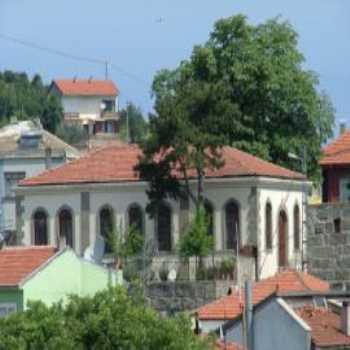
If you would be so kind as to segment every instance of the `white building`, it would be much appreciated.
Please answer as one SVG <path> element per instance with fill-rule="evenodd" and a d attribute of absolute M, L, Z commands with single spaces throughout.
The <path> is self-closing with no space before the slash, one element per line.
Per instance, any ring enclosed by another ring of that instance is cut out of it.
<path fill-rule="evenodd" d="M 118 131 L 118 123 L 119 119 L 118 110 L 118 96 L 119 92 L 113 81 L 107 80 L 99 80 L 91 79 L 87 80 L 75 79 L 70 80 L 54 80 L 51 85 L 50 92 L 61 98 L 64 114 L 64 119 L 65 123 L 82 125 L 89 135 L 106 134 L 115 135 Z"/>
<path fill-rule="evenodd" d="M 0 233 L 4 231 L 15 232 L 16 226 L 15 195 L 14 189 L 18 181 L 27 177 L 36 175 L 48 168 L 55 167 L 62 164 L 66 161 L 79 157 L 79 152 L 75 149 L 42 128 L 39 122 L 25 121 L 10 124 L 0 129 Z"/>
<path fill-rule="evenodd" d="M 146 194 L 147 184 L 140 180 L 134 169 L 141 151 L 135 146 L 125 145 L 113 145 L 90 152 L 85 156 L 53 170 L 46 171 L 37 176 L 21 181 L 17 193 L 20 199 L 18 211 L 22 213 L 17 232 L 22 233 L 22 243 L 27 245 L 34 244 L 50 244 L 57 245 L 64 240 L 81 255 L 89 247 L 94 247 L 97 238 L 105 236 L 110 227 L 115 224 L 119 227 L 125 227 L 131 223 L 136 224 L 149 240 L 154 241 L 160 255 L 174 255 L 178 240 L 190 218 L 194 209 L 188 201 L 184 200 L 177 202 L 169 200 L 160 205 L 157 217 L 151 219 L 144 213 L 148 199 Z M 241 256 L 248 257 L 256 267 L 254 274 L 258 278 L 272 275 L 281 267 L 299 267 L 301 263 L 302 241 L 302 193 L 308 189 L 309 184 L 302 175 L 272 164 L 230 147 L 224 147 L 223 152 L 224 165 L 220 170 L 207 172 L 205 186 L 206 208 L 213 221 L 212 233 L 214 237 L 216 251 L 237 254 L 237 247 Z"/>

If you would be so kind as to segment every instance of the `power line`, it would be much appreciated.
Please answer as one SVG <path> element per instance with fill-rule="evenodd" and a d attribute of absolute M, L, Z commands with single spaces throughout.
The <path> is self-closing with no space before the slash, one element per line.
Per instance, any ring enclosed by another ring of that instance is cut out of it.
<path fill-rule="evenodd" d="M 58 56 L 82 62 L 86 62 L 96 64 L 105 67 L 105 75 L 108 75 L 108 66 L 116 70 L 125 76 L 131 79 L 148 87 L 149 85 L 142 79 L 136 75 L 125 70 L 119 66 L 113 63 L 100 59 L 79 55 L 72 54 L 61 50 L 54 49 L 50 47 L 39 45 L 35 43 L 10 36 L 0 33 L 0 39 L 34 49 L 49 53 Z"/>

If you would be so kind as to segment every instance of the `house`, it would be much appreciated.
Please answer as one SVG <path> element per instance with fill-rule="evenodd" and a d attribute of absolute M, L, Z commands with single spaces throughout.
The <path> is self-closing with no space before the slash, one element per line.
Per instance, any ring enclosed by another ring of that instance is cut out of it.
<path fill-rule="evenodd" d="M 92 78 L 87 80 L 80 79 L 64 80 L 54 80 L 51 85 L 50 90 L 51 93 L 61 98 L 64 114 L 64 120 L 66 124 L 70 124 L 81 125 L 85 129 L 87 134 L 91 136 L 104 135 L 110 135 L 113 139 L 118 131 L 119 126 L 118 99 L 119 92 L 112 80 L 97 80 Z"/>
<path fill-rule="evenodd" d="M 252 327 L 249 335 L 255 350 L 281 349 L 290 350 L 319 350 L 323 349 L 334 350 L 350 350 L 350 308 L 348 302 L 350 293 L 320 292 L 290 293 L 277 291 L 276 293 L 256 304 L 252 312 Z M 222 328 L 223 339 L 228 343 L 235 342 L 243 344 L 243 324 L 242 315 L 228 322 Z"/>
<path fill-rule="evenodd" d="M 21 121 L 14 122 L 0 129 L 0 233 L 4 234 L 14 233 L 16 229 L 16 222 L 15 197 L 14 188 L 19 180 L 38 174 L 46 169 L 56 167 L 68 161 L 79 157 L 79 152 L 77 150 L 42 128 L 39 121 Z"/>
<path fill-rule="evenodd" d="M 73 294 L 84 296 L 92 295 L 98 291 L 107 287 L 109 283 L 115 285 L 115 274 L 101 266 L 81 258 L 76 255 L 73 250 L 67 248 L 60 251 L 53 247 L 47 246 L 28 246 L 26 247 L 6 247 L 0 251 L 0 317 L 16 311 L 22 311 L 26 309 L 30 300 L 39 300 L 43 302 L 47 305 L 66 299 L 68 295 Z"/>
<path fill-rule="evenodd" d="M 63 240 L 81 255 L 88 247 L 92 248 L 99 237 L 105 238 L 114 226 L 123 229 L 132 224 L 136 226 L 154 246 L 155 255 L 177 258 L 176 249 L 177 243 L 194 211 L 194 205 L 184 198 L 178 201 L 166 200 L 159 204 L 158 213 L 153 219 L 144 213 L 148 200 L 146 192 L 148 184 L 141 180 L 135 169 L 142 151 L 135 145 L 110 145 L 90 152 L 79 159 L 21 181 L 17 189 L 18 205 L 22 214 L 17 231 L 23 236 L 22 245 L 41 245 L 50 244 L 56 246 Z M 205 193 L 205 206 L 212 223 L 209 234 L 213 234 L 216 253 L 240 257 L 240 271 L 251 275 L 257 279 L 272 275 L 280 268 L 293 267 L 300 268 L 302 263 L 303 241 L 302 217 L 303 213 L 302 199 L 303 193 L 310 185 L 303 175 L 262 160 L 235 148 L 224 147 L 221 154 L 225 164 L 219 170 L 206 170 Z M 245 269 L 244 260 L 249 268 Z M 191 182 L 195 187 L 195 182 L 192 178 Z"/>
<path fill-rule="evenodd" d="M 323 184 L 322 193 L 322 198 L 323 202 L 337 203 L 336 202 L 350 203 L 350 131 L 344 128 L 339 136 L 324 148 L 322 157 L 320 161 L 320 165 L 322 169 Z"/>
<path fill-rule="evenodd" d="M 277 292 L 282 293 L 322 292 L 321 293 L 329 291 L 329 284 L 307 273 L 294 270 L 286 270 L 266 279 L 264 279 L 254 284 L 252 290 L 254 307 L 262 302 Z M 233 320 L 239 318 L 242 314 L 245 305 L 244 294 L 244 290 L 239 289 L 231 294 L 214 301 L 199 308 L 196 313 L 196 317 L 199 327 L 203 333 L 207 333 L 214 331 L 225 324 L 229 320 Z"/>

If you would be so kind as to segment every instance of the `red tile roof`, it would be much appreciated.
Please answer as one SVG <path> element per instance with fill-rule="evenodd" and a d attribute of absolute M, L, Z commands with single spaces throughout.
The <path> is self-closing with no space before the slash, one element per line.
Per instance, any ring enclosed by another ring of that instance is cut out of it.
<path fill-rule="evenodd" d="M 243 346 L 237 343 L 227 342 L 226 344 L 222 341 L 217 341 L 215 345 L 215 349 L 218 350 L 243 350 Z"/>
<path fill-rule="evenodd" d="M 30 246 L 28 247 L 10 247 L 0 250 L 0 287 L 5 286 L 16 286 L 20 284 L 22 280 L 26 278 L 56 253 L 55 247 L 43 246 Z"/>
<path fill-rule="evenodd" d="M 140 181 L 139 174 L 135 172 L 134 168 L 138 163 L 139 158 L 142 154 L 140 149 L 134 145 L 111 145 L 89 152 L 83 157 L 61 166 L 44 172 L 40 175 L 28 178 L 20 182 L 20 185 L 32 186 L 39 185 L 52 185 L 82 183 L 90 183 L 125 182 Z M 225 162 L 223 167 L 217 170 L 207 170 L 206 177 L 211 178 L 218 178 L 242 176 L 262 176 L 291 179 L 304 179 L 303 175 L 278 166 L 231 147 L 224 147 L 222 150 L 222 157 Z"/>
<path fill-rule="evenodd" d="M 109 80 L 93 80 L 95 79 L 87 80 L 54 80 L 53 83 L 62 94 L 66 96 L 116 96 L 119 92 L 116 86 L 113 81 Z"/>
<path fill-rule="evenodd" d="M 323 150 L 323 155 L 319 163 L 324 166 L 329 165 L 339 165 L 350 164 L 350 131 L 345 131 L 332 142 L 326 146 Z"/>
<path fill-rule="evenodd" d="M 333 312 L 324 308 L 316 308 L 309 306 L 304 307 L 296 310 L 296 313 L 310 326 L 311 330 L 311 334 L 312 342 L 318 347 L 332 347 L 332 349 L 336 346 L 350 345 L 350 337 L 343 333 L 340 328 L 340 315 Z"/>
<path fill-rule="evenodd" d="M 253 304 L 256 305 L 276 292 L 284 293 L 295 292 L 309 292 L 307 291 L 324 292 L 329 291 L 329 284 L 309 274 L 294 270 L 287 270 L 271 277 L 260 281 L 253 285 Z M 206 305 L 205 305 L 198 309 L 198 318 L 201 320 L 224 320 L 233 319 L 239 316 L 242 311 L 244 303 L 244 290 L 240 293 L 236 292 L 231 295 L 226 296 Z"/>

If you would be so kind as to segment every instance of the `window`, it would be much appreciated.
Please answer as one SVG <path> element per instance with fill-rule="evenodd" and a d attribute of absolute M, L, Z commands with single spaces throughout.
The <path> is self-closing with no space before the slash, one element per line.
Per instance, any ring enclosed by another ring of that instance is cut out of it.
<path fill-rule="evenodd" d="M 100 234 L 105 240 L 105 253 L 111 253 L 111 249 L 108 238 L 111 233 L 112 235 L 114 228 L 114 221 L 113 217 L 114 215 L 113 210 L 109 207 L 105 207 L 100 210 Z"/>
<path fill-rule="evenodd" d="M 205 200 L 204 204 L 204 208 L 208 224 L 208 233 L 209 235 L 213 235 L 214 231 L 214 209 L 212 203 L 207 200 Z"/>
<path fill-rule="evenodd" d="M 231 201 L 226 204 L 225 208 L 225 212 L 226 234 L 226 248 L 229 249 L 235 250 L 237 249 L 237 245 L 239 241 L 239 209 L 237 204 L 235 201 Z"/>
<path fill-rule="evenodd" d="M 59 233 L 60 243 L 62 239 L 64 241 L 64 245 L 69 246 L 73 249 L 73 221 L 72 214 L 71 210 L 67 209 L 61 209 L 59 213 L 58 219 L 59 223 Z"/>
<path fill-rule="evenodd" d="M 271 203 L 268 202 L 266 205 L 265 212 L 265 243 L 267 251 L 272 249 L 272 208 Z"/>
<path fill-rule="evenodd" d="M 8 315 L 17 311 L 17 307 L 16 303 L 0 303 L 0 318 L 6 317 Z"/>
<path fill-rule="evenodd" d="M 5 180 L 5 197 L 10 198 L 14 198 L 15 196 L 14 189 L 18 182 L 23 179 L 25 178 L 25 172 L 5 172 L 4 176 Z"/>
<path fill-rule="evenodd" d="M 295 205 L 294 210 L 294 249 L 296 250 L 300 250 L 300 213 L 299 206 L 297 205 Z"/>
<path fill-rule="evenodd" d="M 129 226 L 131 226 L 136 229 L 139 233 L 143 234 L 144 230 L 143 229 L 143 214 L 142 210 L 140 206 L 136 204 L 135 204 L 131 206 L 130 207 L 128 211 L 128 222 Z"/>
<path fill-rule="evenodd" d="M 115 101 L 113 100 L 103 100 L 102 103 L 102 110 L 105 112 L 114 112 L 115 110 Z"/>
<path fill-rule="evenodd" d="M 157 231 L 158 247 L 159 251 L 171 251 L 171 210 L 169 206 L 163 203 L 158 206 L 157 215 Z"/>
<path fill-rule="evenodd" d="M 48 243 L 48 238 L 47 219 L 47 215 L 45 211 L 41 209 L 38 209 L 34 214 L 33 218 L 34 222 L 34 244 L 37 245 L 47 245 Z"/>

